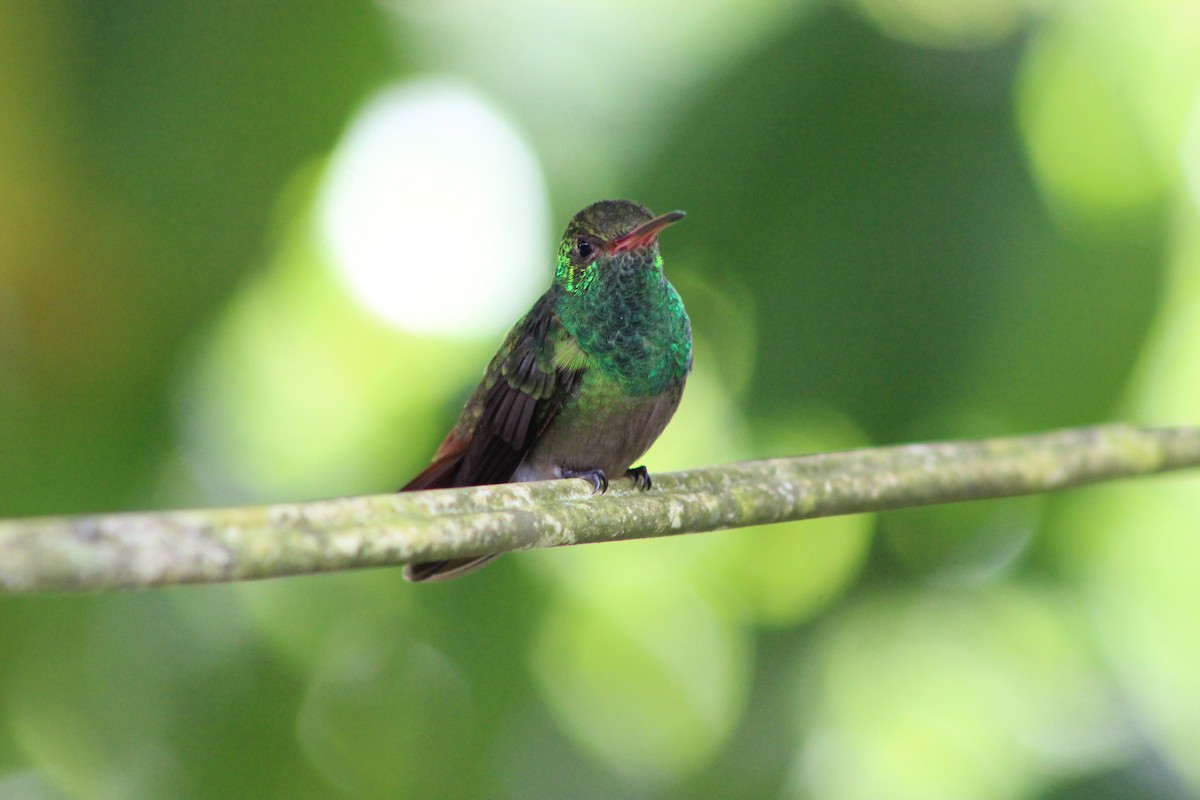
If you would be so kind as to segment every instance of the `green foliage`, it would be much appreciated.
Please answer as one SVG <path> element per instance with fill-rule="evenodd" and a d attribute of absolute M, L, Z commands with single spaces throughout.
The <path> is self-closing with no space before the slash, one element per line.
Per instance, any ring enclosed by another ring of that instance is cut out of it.
<path fill-rule="evenodd" d="M 516 196 L 494 214 L 532 207 L 556 235 L 571 212 L 606 195 L 689 213 L 664 241 L 666 270 L 694 321 L 696 369 L 675 422 L 645 460 L 652 472 L 776 454 L 1124 420 L 1194 424 L 1200 383 L 1199 40 L 1182 4 L 1031 4 L 861 0 L 822 4 L 685 2 L 485 5 L 321 2 L 300 8 L 203 2 L 56 4 L 17 0 L 0 8 L 0 515 L 258 502 L 390 490 L 425 464 L 504 332 L 455 335 L 374 315 L 329 239 L 330 181 L 367 186 L 372 174 L 344 171 L 351 121 L 378 88 L 438 72 L 460 81 L 427 88 L 442 98 L 484 98 L 489 119 L 536 155 L 543 177 L 479 156 L 465 187 L 420 184 L 423 160 L 441 178 L 455 165 L 422 151 L 368 204 L 386 219 L 476 207 L 476 186 L 548 185 L 547 197 Z M 245 797 L 1185 797 L 1200 794 L 1196 479 L 1187 476 L 1069 494 L 513 556 L 460 583 L 412 588 L 394 570 L 132 594 L 0 599 L 0 797 Z M 385 276 L 411 297 L 456 259 L 494 271 L 505 253 L 434 230 L 405 240 Z M 488 132 L 450 118 L 435 135 L 461 151 Z M 551 281 L 555 235 L 532 268 Z M 532 297 L 496 297 L 517 319 Z M 455 298 L 427 295 L 452 319 Z"/>

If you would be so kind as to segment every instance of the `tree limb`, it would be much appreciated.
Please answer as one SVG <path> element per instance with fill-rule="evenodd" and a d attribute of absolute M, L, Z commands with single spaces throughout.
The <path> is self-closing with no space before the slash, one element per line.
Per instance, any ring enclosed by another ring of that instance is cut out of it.
<path fill-rule="evenodd" d="M 594 496 L 585 480 L 568 480 L 358 497 L 272 506 L 31 518 L 0 520 L 0 592 L 97 590 L 239 580 L 397 564 L 495 552 L 706 531 L 791 520 L 1038 493 L 1118 478 L 1200 466 L 1200 428 L 1145 428 L 1116 424 L 1005 438 L 885 447 L 749 462 L 654 476 L 654 489 L 640 493 L 621 480 L 604 496 Z"/>

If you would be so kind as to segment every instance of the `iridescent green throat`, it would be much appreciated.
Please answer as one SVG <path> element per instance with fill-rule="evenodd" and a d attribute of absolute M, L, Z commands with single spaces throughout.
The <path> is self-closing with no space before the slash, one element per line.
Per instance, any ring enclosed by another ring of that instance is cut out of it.
<path fill-rule="evenodd" d="M 691 368 L 692 358 L 690 322 L 680 297 L 662 273 L 662 261 L 657 248 L 652 246 L 626 252 L 585 265 L 573 265 L 561 250 L 556 271 L 557 313 L 568 333 L 575 339 L 590 365 L 614 382 L 627 394 L 641 396 L 656 395 L 684 379 Z"/>

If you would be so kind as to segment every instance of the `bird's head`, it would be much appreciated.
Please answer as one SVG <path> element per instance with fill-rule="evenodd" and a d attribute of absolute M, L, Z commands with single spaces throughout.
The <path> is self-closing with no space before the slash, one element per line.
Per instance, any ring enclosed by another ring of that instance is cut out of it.
<path fill-rule="evenodd" d="M 645 207 L 628 200 L 604 200 L 588 206 L 574 216 L 567 227 L 558 252 L 555 283 L 569 294 L 582 294 L 592 285 L 596 277 L 607 271 L 638 269 L 653 269 L 661 271 L 662 265 L 658 245 L 658 235 L 661 230 L 686 216 L 682 211 L 674 211 L 656 217 Z"/>

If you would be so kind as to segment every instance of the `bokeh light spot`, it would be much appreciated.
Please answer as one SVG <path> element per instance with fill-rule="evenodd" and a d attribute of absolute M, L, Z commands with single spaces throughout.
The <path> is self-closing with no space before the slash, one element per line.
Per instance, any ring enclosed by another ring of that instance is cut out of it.
<path fill-rule="evenodd" d="M 1064 209 L 1100 219 L 1141 209 L 1157 198 L 1162 190 L 1162 178 L 1135 113 L 1135 92 L 1103 54 L 1065 29 L 1046 34 L 1029 49 L 1017 107 L 1034 171 L 1049 199 Z"/>
<path fill-rule="evenodd" d="M 682 580 L 661 569 L 655 559 L 629 559 L 636 548 L 591 548 L 594 559 L 575 561 L 579 579 L 570 592 L 557 594 L 541 625 L 531 659 L 538 686 L 557 721 L 569 735 L 620 774 L 643 784 L 677 779 L 707 761 L 731 732 L 745 707 L 751 656 L 748 637 Z"/>
<path fill-rule="evenodd" d="M 322 240 L 339 275 L 360 304 L 397 326 L 423 332 L 467 335 L 489 333 L 506 325 L 549 279 L 546 200 L 540 169 L 529 147 L 495 109 L 468 88 L 447 82 L 428 80 L 385 90 L 369 102 L 351 125 L 333 157 L 318 203 L 318 223 Z"/>
<path fill-rule="evenodd" d="M 1013 33 L 1023 19 L 1042 3 L 1037 0 L 981 0 L 965 3 L 954 0 L 857 0 L 857 6 L 888 35 L 920 45 L 929 45 L 950 48 L 970 48 L 994 43 Z"/>

